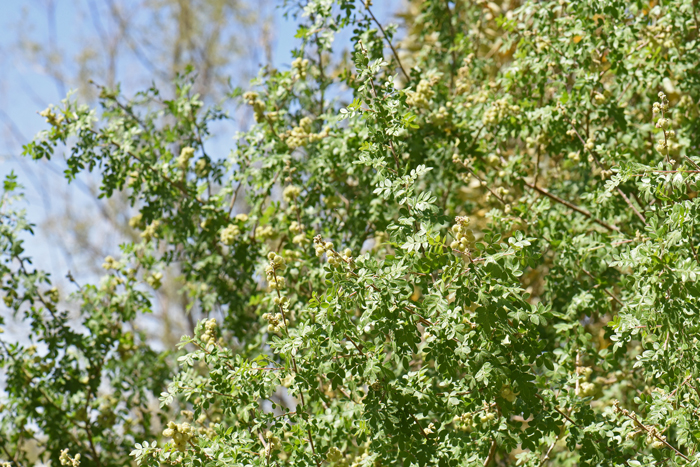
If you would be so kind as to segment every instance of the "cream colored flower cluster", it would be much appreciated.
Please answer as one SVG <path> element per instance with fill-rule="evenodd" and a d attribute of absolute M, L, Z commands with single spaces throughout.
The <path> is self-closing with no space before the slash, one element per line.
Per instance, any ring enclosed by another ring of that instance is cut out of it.
<path fill-rule="evenodd" d="M 473 249 L 475 244 L 475 238 L 472 230 L 468 227 L 471 221 L 469 217 L 461 216 L 457 216 L 455 219 L 456 223 L 452 226 L 451 230 L 455 240 L 450 244 L 450 248 L 464 253 L 468 253 L 470 249 Z"/>
<path fill-rule="evenodd" d="M 321 133 L 312 133 L 311 131 L 312 119 L 308 117 L 303 117 L 300 121 L 298 126 L 295 127 L 280 135 L 280 137 L 288 146 L 292 150 L 310 143 L 316 142 L 328 136 L 328 129 L 325 127 Z"/>
<path fill-rule="evenodd" d="M 406 103 L 410 106 L 424 108 L 428 108 L 431 101 L 435 93 L 433 88 L 439 80 L 439 76 L 436 75 L 428 79 L 423 79 L 419 81 L 415 91 L 407 91 Z"/>
<path fill-rule="evenodd" d="M 576 371 L 578 375 L 582 376 L 584 380 L 580 383 L 575 391 L 575 394 L 580 397 L 589 397 L 594 396 L 597 390 L 597 387 L 594 383 L 587 381 L 590 377 L 592 373 L 592 369 L 589 367 L 577 367 Z"/>
<path fill-rule="evenodd" d="M 246 100 L 247 104 L 253 107 L 256 122 L 260 123 L 265 120 L 265 105 L 263 101 L 259 98 L 259 94 L 253 91 L 249 91 L 243 94 L 243 98 Z"/>
<path fill-rule="evenodd" d="M 179 169 L 185 170 L 188 166 L 190 161 L 194 155 L 195 151 L 192 147 L 183 147 L 180 154 L 176 160 L 176 164 Z"/>
<path fill-rule="evenodd" d="M 58 115 L 53 111 L 51 107 L 49 107 L 38 114 L 43 117 L 44 117 L 49 124 L 53 126 L 59 126 L 63 123 L 64 119 L 64 115 Z"/>
<path fill-rule="evenodd" d="M 187 421 L 180 424 L 170 421 L 162 434 L 166 437 L 172 438 L 175 446 L 178 451 L 183 452 L 186 450 L 186 445 L 195 435 L 195 429 Z"/>
<path fill-rule="evenodd" d="M 298 198 L 301 193 L 301 189 L 297 186 L 293 185 L 289 185 L 284 189 L 283 193 L 283 197 L 286 202 L 290 203 Z"/>
<path fill-rule="evenodd" d="M 262 318 L 268 321 L 268 330 L 271 332 L 279 332 L 284 324 L 284 316 L 280 313 L 263 313 Z"/>
<path fill-rule="evenodd" d="M 229 246 L 234 244 L 235 240 L 241 233 L 239 226 L 234 224 L 231 224 L 225 228 L 221 231 L 220 238 L 222 243 Z"/>
<path fill-rule="evenodd" d="M 60 464 L 64 466 L 79 467 L 81 455 L 77 453 L 74 458 L 71 458 L 68 453 L 68 449 L 63 449 L 59 457 Z"/>
<path fill-rule="evenodd" d="M 266 431 L 265 436 L 266 442 L 265 457 L 268 457 L 273 451 L 281 449 L 281 443 L 279 437 L 275 436 L 271 431 Z"/>
<path fill-rule="evenodd" d="M 271 225 L 266 225 L 264 226 L 258 226 L 255 231 L 255 237 L 259 239 L 265 241 L 263 240 L 269 239 L 275 236 L 275 232 Z"/>
<path fill-rule="evenodd" d="M 464 59 L 463 66 L 459 68 L 457 78 L 455 83 L 456 87 L 456 93 L 459 95 L 465 94 L 467 92 L 471 89 L 472 83 L 470 77 L 472 66 L 472 62 L 475 54 L 470 54 Z"/>
<path fill-rule="evenodd" d="M 492 125 L 500 123 L 511 116 L 516 115 L 520 112 L 520 107 L 517 105 L 511 105 L 506 98 L 502 98 L 495 101 L 485 112 L 482 118 L 483 125 Z"/>
<path fill-rule="evenodd" d="M 302 226 L 296 221 L 294 221 L 290 224 L 289 229 L 294 235 L 292 239 L 292 243 L 297 244 L 295 245 L 303 246 L 307 244 L 308 240 Z"/>
<path fill-rule="evenodd" d="M 309 68 L 309 60 L 301 58 L 302 57 L 298 57 L 292 61 L 291 66 L 295 78 L 300 79 L 306 79 Z"/>
<path fill-rule="evenodd" d="M 665 117 L 665 114 L 668 110 L 668 99 L 664 92 L 658 92 L 659 101 L 653 104 L 653 112 L 657 119 L 655 127 L 662 130 L 662 136 L 657 143 L 656 149 L 660 152 L 664 152 L 664 150 L 668 156 L 669 151 L 676 151 L 679 147 L 678 143 L 672 141 L 676 136 L 675 131 L 671 129 L 671 120 Z"/>
<path fill-rule="evenodd" d="M 321 257 L 326 254 L 329 265 L 336 267 L 344 263 L 348 264 L 353 261 L 352 252 L 348 247 L 341 253 L 339 253 L 334 250 L 334 246 L 332 242 L 324 242 L 319 234 L 314 239 L 316 256 Z"/>
<path fill-rule="evenodd" d="M 151 240 L 152 238 L 157 237 L 157 230 L 160 225 L 160 220 L 155 220 L 150 224 L 148 225 L 140 235 L 147 242 Z"/>
<path fill-rule="evenodd" d="M 283 272 L 286 268 L 286 262 L 284 258 L 274 252 L 270 252 L 267 257 L 270 263 L 265 270 L 266 275 L 269 286 L 272 290 L 279 290 L 284 288 L 286 284 L 285 278 L 277 275 L 277 272 Z"/>
<path fill-rule="evenodd" d="M 204 320 L 204 331 L 199 338 L 204 342 L 206 347 L 212 346 L 216 344 L 217 324 L 215 317 L 210 319 Z"/>

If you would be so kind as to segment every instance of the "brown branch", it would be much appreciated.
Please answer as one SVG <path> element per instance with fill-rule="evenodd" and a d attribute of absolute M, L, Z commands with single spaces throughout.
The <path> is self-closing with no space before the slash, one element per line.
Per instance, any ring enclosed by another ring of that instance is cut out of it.
<path fill-rule="evenodd" d="M 410 78 L 409 76 L 403 67 L 399 58 L 398 54 L 396 50 L 389 39 L 384 29 L 381 24 L 376 18 L 370 8 L 368 2 L 365 2 L 365 6 L 369 14 L 380 30 L 385 39 L 390 47 L 400 69 L 408 82 L 410 82 Z"/>
<path fill-rule="evenodd" d="M 594 222 L 611 231 L 619 232 L 621 230 L 617 227 L 609 224 L 592 216 L 592 214 L 587 211 L 572 204 L 553 194 L 542 188 L 532 184 L 525 182 L 525 186 L 526 186 L 534 190 L 563 205 L 564 205 L 588 218 Z"/>

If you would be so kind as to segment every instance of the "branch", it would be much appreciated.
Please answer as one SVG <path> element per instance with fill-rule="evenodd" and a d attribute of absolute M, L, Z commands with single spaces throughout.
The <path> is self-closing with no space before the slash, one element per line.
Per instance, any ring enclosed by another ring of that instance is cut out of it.
<path fill-rule="evenodd" d="M 403 67 L 399 58 L 398 54 L 396 50 L 389 39 L 384 29 L 381 24 L 376 18 L 370 8 L 368 2 L 365 2 L 365 6 L 368 12 L 373 20 L 377 25 L 388 44 L 391 49 L 395 59 L 396 59 L 397 63 L 408 83 L 411 79 Z"/>
<path fill-rule="evenodd" d="M 526 186 L 542 194 L 559 203 L 564 205 L 588 218 L 594 222 L 611 231 L 620 232 L 620 229 L 594 217 L 589 212 L 570 203 L 552 194 L 546 190 L 535 185 L 525 182 L 525 186 Z"/>

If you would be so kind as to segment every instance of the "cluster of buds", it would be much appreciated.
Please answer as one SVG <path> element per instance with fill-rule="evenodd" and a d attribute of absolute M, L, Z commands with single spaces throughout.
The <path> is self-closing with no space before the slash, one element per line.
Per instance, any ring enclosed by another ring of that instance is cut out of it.
<path fill-rule="evenodd" d="M 288 147 L 293 150 L 301 146 L 305 146 L 308 143 L 313 143 L 319 141 L 327 136 L 328 136 L 328 129 L 325 127 L 321 133 L 311 133 L 312 118 L 305 117 L 300 120 L 299 125 L 280 135 L 280 138 L 286 142 Z"/>
<path fill-rule="evenodd" d="M 207 159 L 201 158 L 196 162 L 195 167 L 195 174 L 200 178 L 206 178 L 210 171 L 210 167 L 209 163 Z"/>
<path fill-rule="evenodd" d="M 406 91 L 407 97 L 406 102 L 409 106 L 413 106 L 423 108 L 428 108 L 429 104 L 435 93 L 434 89 L 433 89 L 439 80 L 439 76 L 435 75 L 427 80 L 421 79 L 416 88 L 416 91 Z"/>
<path fill-rule="evenodd" d="M 265 240 L 271 238 L 275 235 L 275 233 L 271 225 L 266 225 L 264 226 L 260 226 L 256 228 L 255 233 L 255 237 L 259 239 L 264 241 Z"/>
<path fill-rule="evenodd" d="M 507 118 L 520 112 L 520 107 L 517 105 L 511 105 L 506 98 L 502 98 L 495 101 L 485 112 L 482 118 L 483 125 L 493 125 L 499 123 Z"/>
<path fill-rule="evenodd" d="M 217 323 L 215 318 L 209 319 L 204 319 L 204 331 L 199 338 L 204 342 L 206 347 L 212 346 L 216 344 Z"/>
<path fill-rule="evenodd" d="M 575 391 L 575 394 L 580 397 L 590 397 L 595 395 L 597 388 L 595 384 L 587 381 L 590 377 L 592 373 L 592 369 L 590 367 L 586 367 L 578 366 L 576 370 L 577 375 L 581 375 L 585 381 L 581 382 L 577 387 Z"/>
<path fill-rule="evenodd" d="M 142 224 L 143 219 L 143 215 L 141 213 L 137 213 L 137 214 L 130 218 L 128 222 L 129 226 L 134 229 L 139 228 Z"/>
<path fill-rule="evenodd" d="M 671 139 L 675 138 L 675 131 L 670 128 L 671 124 L 671 120 L 665 117 L 665 114 L 668 110 L 668 99 L 664 92 L 658 92 L 659 101 L 653 104 L 653 112 L 657 119 L 655 126 L 657 129 L 661 129 L 663 137 L 658 142 L 656 148 L 660 153 L 665 151 L 668 156 L 670 150 L 674 150 L 678 148 L 678 143 L 673 143 Z"/>
<path fill-rule="evenodd" d="M 324 242 L 320 235 L 316 235 L 313 240 L 315 245 L 315 253 L 318 258 L 322 257 L 325 253 L 329 253 L 334 251 L 334 246 L 332 242 Z"/>
<path fill-rule="evenodd" d="M 71 458 L 68 453 L 68 449 L 63 449 L 59 457 L 60 464 L 64 466 L 79 467 L 81 455 L 79 453 L 74 456 L 76 457 Z"/>
<path fill-rule="evenodd" d="M 45 296 L 50 302 L 55 303 L 53 304 L 58 303 L 60 297 L 59 294 L 57 287 L 52 287 L 52 288 L 45 292 Z"/>
<path fill-rule="evenodd" d="M 470 54 L 464 59 L 463 66 L 459 68 L 456 83 L 456 93 L 459 95 L 466 93 L 471 87 L 470 73 L 472 68 L 472 62 L 475 54 Z"/>
<path fill-rule="evenodd" d="M 593 98 L 596 104 L 603 104 L 607 100 L 604 94 L 597 92 L 595 92 Z"/>
<path fill-rule="evenodd" d="M 283 197 L 286 202 L 290 203 L 297 199 L 301 193 L 301 189 L 297 186 L 293 185 L 289 185 L 284 189 L 283 193 Z"/>
<path fill-rule="evenodd" d="M 649 446 L 653 449 L 662 449 L 665 445 L 664 441 L 666 440 L 666 437 L 659 432 L 654 426 L 648 426 L 647 429 L 647 434 L 646 441 Z"/>
<path fill-rule="evenodd" d="M 473 429 L 473 417 L 472 413 L 465 413 L 461 415 L 457 415 L 453 418 L 453 422 L 455 429 L 460 431 L 469 432 Z"/>
<path fill-rule="evenodd" d="M 192 147 L 185 147 L 181 150 L 180 154 L 176 160 L 176 164 L 179 169 L 184 170 L 188 167 L 190 161 L 194 155 L 195 151 Z"/>
<path fill-rule="evenodd" d="M 44 117 L 49 124 L 53 126 L 59 126 L 64 120 L 64 115 L 58 115 L 53 111 L 51 107 L 49 107 L 38 114 L 43 117 Z"/>
<path fill-rule="evenodd" d="M 148 225 L 140 235 L 146 242 L 150 241 L 152 238 L 157 237 L 157 230 L 160 225 L 160 220 L 155 220 L 150 224 Z"/>
<path fill-rule="evenodd" d="M 194 427 L 191 426 L 187 421 L 180 424 L 170 421 L 162 434 L 166 437 L 172 438 L 175 446 L 178 451 L 185 452 L 187 443 L 194 437 L 195 433 Z"/>
<path fill-rule="evenodd" d="M 326 460 L 331 463 L 335 463 L 340 461 L 343 460 L 343 455 L 341 451 L 336 447 L 334 446 L 330 448 L 326 457 Z"/>
<path fill-rule="evenodd" d="M 291 242 L 297 245 L 302 246 L 308 243 L 308 240 L 304 232 L 303 228 L 297 221 L 293 221 L 290 225 L 289 229 L 294 235 Z"/>
<path fill-rule="evenodd" d="M 448 101 L 445 106 L 440 106 L 437 111 L 436 111 L 431 115 L 431 119 L 432 123 L 438 125 L 444 123 L 448 119 L 449 115 L 448 109 L 451 108 L 451 103 Z"/>
<path fill-rule="evenodd" d="M 272 432 L 268 430 L 265 434 L 266 443 L 265 456 L 268 457 L 273 451 L 281 449 L 281 443 L 279 437 L 275 436 Z"/>
<path fill-rule="evenodd" d="M 262 318 L 268 321 L 268 330 L 271 332 L 279 332 L 284 324 L 284 316 L 280 313 L 263 313 Z"/>
<path fill-rule="evenodd" d="M 247 104 L 253 107 L 256 122 L 260 123 L 265 120 L 265 115 L 264 111 L 265 109 L 265 105 L 263 101 L 259 98 L 259 94 L 253 91 L 249 91 L 243 94 L 243 98 L 245 99 Z"/>
<path fill-rule="evenodd" d="M 353 261 L 352 256 L 352 251 L 348 248 L 344 249 L 342 253 L 339 253 L 334 250 L 334 246 L 332 242 L 324 242 L 319 234 L 314 239 L 316 257 L 322 257 L 325 253 L 330 266 L 337 267 L 344 263 L 349 263 Z"/>
<path fill-rule="evenodd" d="M 145 279 L 149 286 L 156 290 L 160 288 L 162 284 L 163 273 L 161 272 L 154 272 L 148 275 L 147 275 Z"/>
<path fill-rule="evenodd" d="M 117 269 L 119 269 L 120 265 L 120 262 L 115 259 L 111 256 L 107 256 L 105 259 L 103 265 L 102 263 L 102 268 L 106 270 Z"/>
<path fill-rule="evenodd" d="M 268 283 L 272 290 L 279 290 L 285 287 L 286 281 L 284 277 L 278 277 L 277 272 L 283 272 L 286 268 L 286 262 L 284 258 L 274 252 L 270 252 L 267 256 L 270 263 L 266 268 L 265 271 Z"/>
<path fill-rule="evenodd" d="M 221 242 L 228 246 L 232 245 L 235 241 L 236 237 L 238 237 L 241 233 L 240 229 L 237 225 L 231 224 L 222 230 L 220 236 Z"/>
<path fill-rule="evenodd" d="M 472 230 L 468 227 L 471 221 L 469 217 L 463 216 L 457 216 L 455 219 L 456 223 L 452 226 L 451 230 L 455 238 L 455 240 L 450 244 L 450 248 L 466 254 L 469 250 L 474 248 L 475 242 L 475 238 Z"/>
<path fill-rule="evenodd" d="M 309 63 L 308 59 L 304 59 L 300 57 L 298 57 L 291 62 L 291 67 L 294 72 L 295 77 L 298 79 L 305 79 L 307 75 L 309 67 Z"/>

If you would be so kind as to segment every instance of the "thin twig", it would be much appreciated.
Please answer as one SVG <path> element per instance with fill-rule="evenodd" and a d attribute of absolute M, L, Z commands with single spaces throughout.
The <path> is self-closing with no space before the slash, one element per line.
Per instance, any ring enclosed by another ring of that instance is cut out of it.
<path fill-rule="evenodd" d="M 395 59 L 396 59 L 397 63 L 408 83 L 411 79 L 403 67 L 399 58 L 398 54 L 396 50 L 389 39 L 384 29 L 381 24 L 376 18 L 370 8 L 368 2 L 365 2 L 365 6 L 368 12 L 373 20 L 377 25 L 388 44 L 391 49 Z"/>

